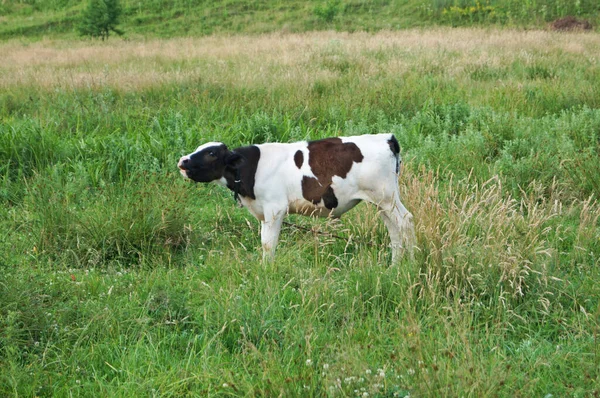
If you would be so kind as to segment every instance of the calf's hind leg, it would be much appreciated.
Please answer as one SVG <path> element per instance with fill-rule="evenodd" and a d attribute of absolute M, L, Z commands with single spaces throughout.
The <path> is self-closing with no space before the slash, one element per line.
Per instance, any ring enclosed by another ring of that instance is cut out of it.
<path fill-rule="evenodd" d="M 392 262 L 397 262 L 400 258 L 403 252 L 408 252 L 412 259 L 413 256 L 413 249 L 416 242 L 412 215 L 404 206 L 396 194 L 393 201 L 385 204 L 383 203 L 378 204 L 381 218 L 386 226 L 391 240 Z"/>

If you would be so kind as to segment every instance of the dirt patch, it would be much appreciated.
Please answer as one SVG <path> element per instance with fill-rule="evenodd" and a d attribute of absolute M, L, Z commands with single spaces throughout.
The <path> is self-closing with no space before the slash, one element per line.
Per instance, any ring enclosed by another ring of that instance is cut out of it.
<path fill-rule="evenodd" d="M 589 21 L 583 20 L 578 19 L 572 16 L 565 16 L 567 17 L 560 18 L 554 21 L 550 24 L 550 29 L 557 31 L 568 31 L 591 30 L 592 26 Z"/>

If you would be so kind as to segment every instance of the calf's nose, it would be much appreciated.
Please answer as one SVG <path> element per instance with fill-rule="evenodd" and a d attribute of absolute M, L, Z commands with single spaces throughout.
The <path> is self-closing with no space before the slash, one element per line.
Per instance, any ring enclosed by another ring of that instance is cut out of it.
<path fill-rule="evenodd" d="M 185 167 L 188 162 L 189 162 L 189 158 L 184 158 L 186 157 L 182 158 L 181 158 L 178 164 L 178 166 L 181 170 L 185 170 L 186 169 Z"/>

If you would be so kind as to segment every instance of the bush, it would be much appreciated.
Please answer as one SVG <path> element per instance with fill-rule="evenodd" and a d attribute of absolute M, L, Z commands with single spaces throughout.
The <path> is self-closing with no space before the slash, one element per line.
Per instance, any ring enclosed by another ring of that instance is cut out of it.
<path fill-rule="evenodd" d="M 320 19 L 328 23 L 333 21 L 339 10 L 340 0 L 329 0 L 325 4 L 316 6 L 314 10 L 314 14 Z"/>
<path fill-rule="evenodd" d="M 108 39 L 111 30 L 119 35 L 124 34 L 117 27 L 122 10 L 118 0 L 89 0 L 88 6 L 83 15 L 83 19 L 79 27 L 79 31 L 82 36 L 100 37 L 103 40 Z"/>

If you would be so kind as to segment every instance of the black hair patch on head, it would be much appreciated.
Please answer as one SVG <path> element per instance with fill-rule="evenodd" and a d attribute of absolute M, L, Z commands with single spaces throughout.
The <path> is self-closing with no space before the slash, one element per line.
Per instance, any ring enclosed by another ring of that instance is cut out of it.
<path fill-rule="evenodd" d="M 227 148 L 224 144 L 220 144 L 204 148 L 190 155 L 188 160 L 185 165 L 185 169 L 189 178 L 197 182 L 209 182 L 220 179 L 223 175 L 224 165 L 224 158 L 228 152 Z"/>

